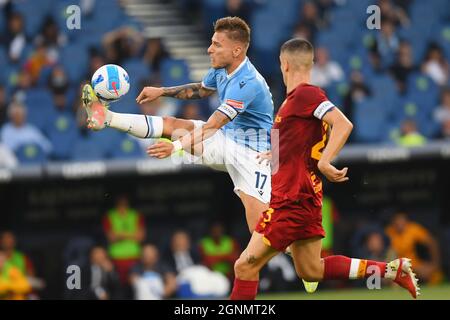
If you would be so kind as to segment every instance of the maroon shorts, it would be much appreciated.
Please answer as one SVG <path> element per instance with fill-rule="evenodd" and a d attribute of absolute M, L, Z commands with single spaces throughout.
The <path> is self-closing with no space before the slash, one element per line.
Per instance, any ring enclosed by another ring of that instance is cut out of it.
<path fill-rule="evenodd" d="M 266 244 L 277 250 L 284 252 L 287 247 L 295 241 L 309 239 L 318 236 L 322 238 L 325 237 L 325 232 L 322 226 L 322 208 L 314 205 L 308 200 L 303 202 L 284 204 L 278 208 L 270 208 L 262 214 L 256 227 L 255 231 L 263 235 L 263 239 Z"/>

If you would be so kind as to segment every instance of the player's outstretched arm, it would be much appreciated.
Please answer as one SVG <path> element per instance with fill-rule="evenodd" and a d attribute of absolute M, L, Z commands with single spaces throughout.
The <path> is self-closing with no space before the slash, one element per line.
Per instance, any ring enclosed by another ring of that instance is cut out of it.
<path fill-rule="evenodd" d="M 204 125 L 195 129 L 189 133 L 181 137 L 180 139 L 173 142 L 160 142 L 150 146 L 147 150 L 148 155 L 160 159 L 168 157 L 173 153 L 182 150 L 187 151 L 192 154 L 198 154 L 195 149 L 198 145 L 201 150 L 202 148 L 202 142 L 213 135 L 223 126 L 230 121 L 230 117 L 219 111 L 215 111 Z"/>
<path fill-rule="evenodd" d="M 178 98 L 179 99 L 198 99 L 206 97 L 212 95 L 215 91 L 202 86 L 202 83 L 191 83 L 183 85 L 171 87 L 145 87 L 138 96 L 136 100 L 139 104 L 145 103 L 156 99 L 161 96 Z"/>
<path fill-rule="evenodd" d="M 353 126 L 351 122 L 346 118 L 338 108 L 334 108 L 325 114 L 322 120 L 330 125 L 331 129 L 329 140 L 323 152 L 318 164 L 318 168 L 330 182 L 343 182 L 349 179 L 346 175 L 348 168 L 343 168 L 341 171 L 334 167 L 331 163 L 345 144 L 352 130 Z"/>

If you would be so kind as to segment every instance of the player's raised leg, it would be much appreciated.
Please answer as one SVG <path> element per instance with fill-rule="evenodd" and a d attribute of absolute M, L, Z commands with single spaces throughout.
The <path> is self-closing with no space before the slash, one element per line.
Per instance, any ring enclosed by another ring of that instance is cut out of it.
<path fill-rule="evenodd" d="M 235 263 L 234 269 L 235 273 L 235 278 L 233 287 L 230 298 L 232 300 L 252 300 L 256 298 L 259 280 L 259 273 L 262 268 L 271 258 L 279 253 L 279 252 L 264 243 L 262 234 L 254 231 L 248 245 L 239 258 Z"/>
<path fill-rule="evenodd" d="M 366 278 L 374 274 L 375 270 L 379 272 L 380 277 L 393 280 L 396 283 L 409 291 L 414 299 L 420 294 L 420 289 L 416 277 L 412 270 L 411 261 L 406 258 L 400 258 L 387 263 L 377 261 L 351 258 L 339 255 L 329 256 L 323 259 L 320 258 L 321 246 L 321 238 L 316 237 L 305 240 L 297 240 L 291 246 L 294 262 L 298 276 L 308 281 L 359 279 Z"/>
<path fill-rule="evenodd" d="M 123 114 L 110 111 L 107 106 L 103 104 L 99 101 L 90 85 L 86 84 L 83 89 L 82 96 L 83 105 L 86 110 L 88 117 L 88 127 L 94 130 L 100 130 L 106 127 L 114 128 L 128 133 L 140 138 L 158 138 L 162 137 L 169 138 L 177 138 L 185 133 L 194 129 L 194 124 L 191 120 L 179 119 L 172 117 L 162 117 L 134 114 Z"/>

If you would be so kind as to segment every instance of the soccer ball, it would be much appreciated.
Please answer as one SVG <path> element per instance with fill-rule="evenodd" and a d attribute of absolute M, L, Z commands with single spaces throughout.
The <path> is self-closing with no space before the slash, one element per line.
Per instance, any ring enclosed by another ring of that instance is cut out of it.
<path fill-rule="evenodd" d="M 117 65 L 112 64 L 108 64 L 101 67 L 94 73 L 91 80 L 91 84 L 95 93 L 100 100 L 106 103 L 109 103 L 117 101 L 129 91 L 130 85 L 130 80 L 127 72 L 121 67 Z"/>

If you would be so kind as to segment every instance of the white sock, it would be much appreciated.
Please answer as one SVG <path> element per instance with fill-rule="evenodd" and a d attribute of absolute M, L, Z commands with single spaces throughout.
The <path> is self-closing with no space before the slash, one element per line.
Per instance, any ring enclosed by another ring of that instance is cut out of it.
<path fill-rule="evenodd" d="M 116 113 L 108 110 L 106 116 L 106 122 L 107 126 L 126 132 L 130 134 L 139 138 L 159 138 L 162 136 L 163 128 L 163 121 L 162 117 L 133 114 L 128 114 Z"/>

